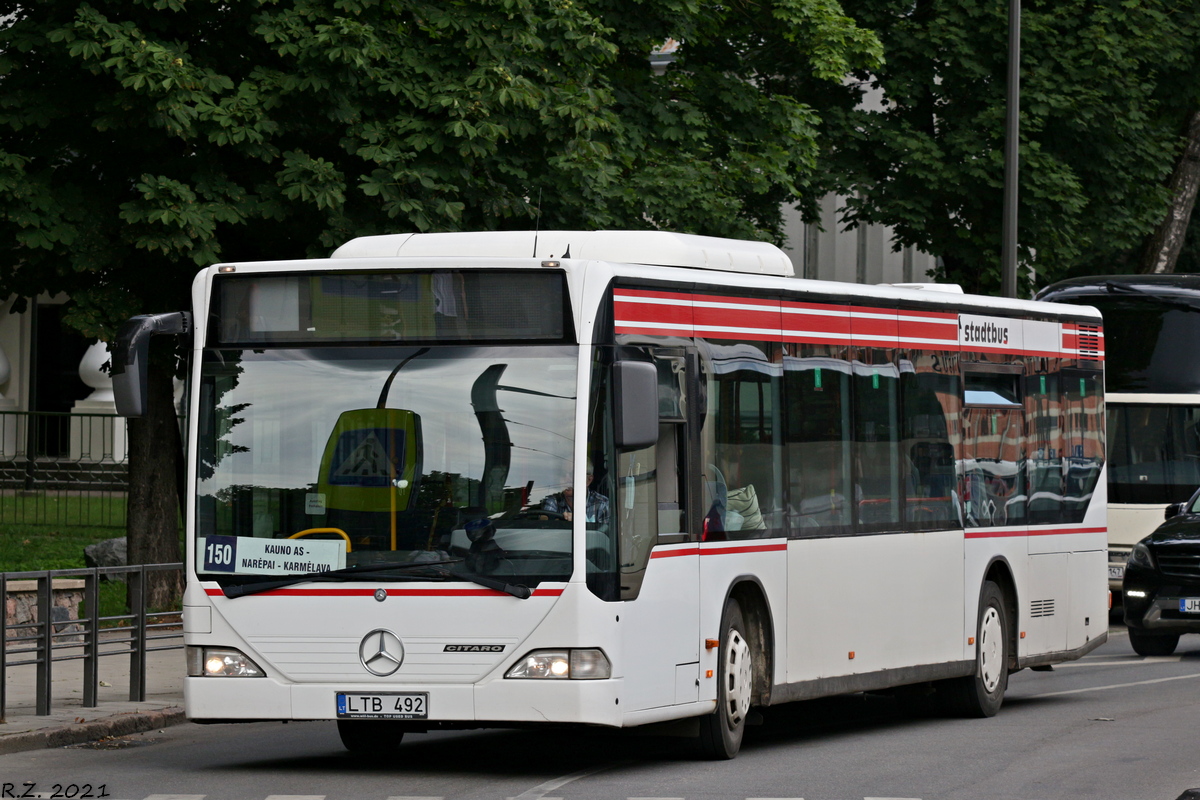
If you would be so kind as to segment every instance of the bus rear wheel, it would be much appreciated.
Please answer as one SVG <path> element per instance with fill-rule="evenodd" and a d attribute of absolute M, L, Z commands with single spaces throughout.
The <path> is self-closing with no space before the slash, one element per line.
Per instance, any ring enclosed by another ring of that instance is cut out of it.
<path fill-rule="evenodd" d="M 722 617 L 722 635 L 719 652 L 717 706 L 713 713 L 701 719 L 699 742 L 700 751 L 706 757 L 714 759 L 733 759 L 740 750 L 754 688 L 754 652 L 746 633 L 746 627 L 739 603 L 734 599 L 729 599 Z"/>
<path fill-rule="evenodd" d="M 987 580 L 981 594 L 977 625 L 975 670 L 973 675 L 949 680 L 942 684 L 951 712 L 970 717 L 992 717 L 1000 710 L 1007 686 L 1010 639 L 1009 626 L 1004 594 L 996 583 Z"/>
<path fill-rule="evenodd" d="M 354 755 L 370 758 L 382 757 L 396 752 L 403 738 L 404 731 L 398 723 L 382 720 L 338 720 L 337 725 L 339 736 L 345 748 Z"/>

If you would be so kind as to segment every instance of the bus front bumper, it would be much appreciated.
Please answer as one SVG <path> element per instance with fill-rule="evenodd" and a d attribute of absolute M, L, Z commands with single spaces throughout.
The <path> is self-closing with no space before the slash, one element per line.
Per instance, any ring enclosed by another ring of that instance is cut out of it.
<path fill-rule="evenodd" d="M 271 678 L 237 678 L 185 677 L 185 712 L 192 721 L 338 720 L 338 694 L 362 697 L 427 694 L 426 716 L 404 720 L 405 724 L 418 729 L 426 722 L 431 728 L 446 723 L 483 727 L 533 723 L 585 724 L 617 727 L 621 725 L 621 680 L 533 680 L 499 679 L 477 684 L 389 684 L 385 683 L 307 684 L 286 684 Z"/>

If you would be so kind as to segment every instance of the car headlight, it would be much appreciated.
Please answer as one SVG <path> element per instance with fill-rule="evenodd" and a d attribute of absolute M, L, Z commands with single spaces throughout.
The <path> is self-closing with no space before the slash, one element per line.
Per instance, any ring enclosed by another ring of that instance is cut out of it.
<path fill-rule="evenodd" d="M 611 664 L 602 650 L 594 648 L 584 649 L 538 650 L 532 651 L 520 659 L 506 674 L 506 678 L 529 679 L 566 679 L 585 680 L 606 679 L 611 677 Z"/>
<path fill-rule="evenodd" d="M 187 676 L 192 677 L 265 677 L 265 672 L 247 656 L 237 649 L 225 647 L 211 647 L 187 646 L 186 652 Z"/>
<path fill-rule="evenodd" d="M 1126 564 L 1152 570 L 1157 568 L 1153 557 L 1148 547 L 1142 543 L 1138 543 L 1133 548 Z"/>

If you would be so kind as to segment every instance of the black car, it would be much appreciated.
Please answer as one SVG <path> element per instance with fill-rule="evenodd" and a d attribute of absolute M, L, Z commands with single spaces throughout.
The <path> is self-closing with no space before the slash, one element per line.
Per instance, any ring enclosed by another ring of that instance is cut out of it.
<path fill-rule="evenodd" d="M 1151 534 L 1135 545 L 1127 561 L 1123 583 L 1124 616 L 1133 648 L 1140 656 L 1169 655 L 1174 652 L 1181 634 L 1200 633 L 1200 489 L 1186 502 L 1168 506 L 1165 513 L 1166 521 Z"/>

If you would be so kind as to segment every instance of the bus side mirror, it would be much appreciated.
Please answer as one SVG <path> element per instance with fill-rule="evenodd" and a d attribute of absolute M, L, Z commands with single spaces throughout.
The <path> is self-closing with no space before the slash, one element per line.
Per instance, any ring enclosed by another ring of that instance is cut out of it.
<path fill-rule="evenodd" d="M 110 375 L 113 382 L 114 396 L 117 413 L 125 417 L 141 417 L 146 413 L 148 391 L 147 374 L 150 337 L 157 334 L 184 334 L 190 331 L 190 315 L 186 311 L 135 316 L 122 325 L 118 333 L 115 349 L 112 355 Z"/>
<path fill-rule="evenodd" d="M 637 361 L 616 361 L 613 365 L 615 412 L 615 431 L 616 445 L 619 450 L 635 450 L 644 448 L 657 443 L 659 434 L 658 409 L 658 373 L 653 363 Z"/>

